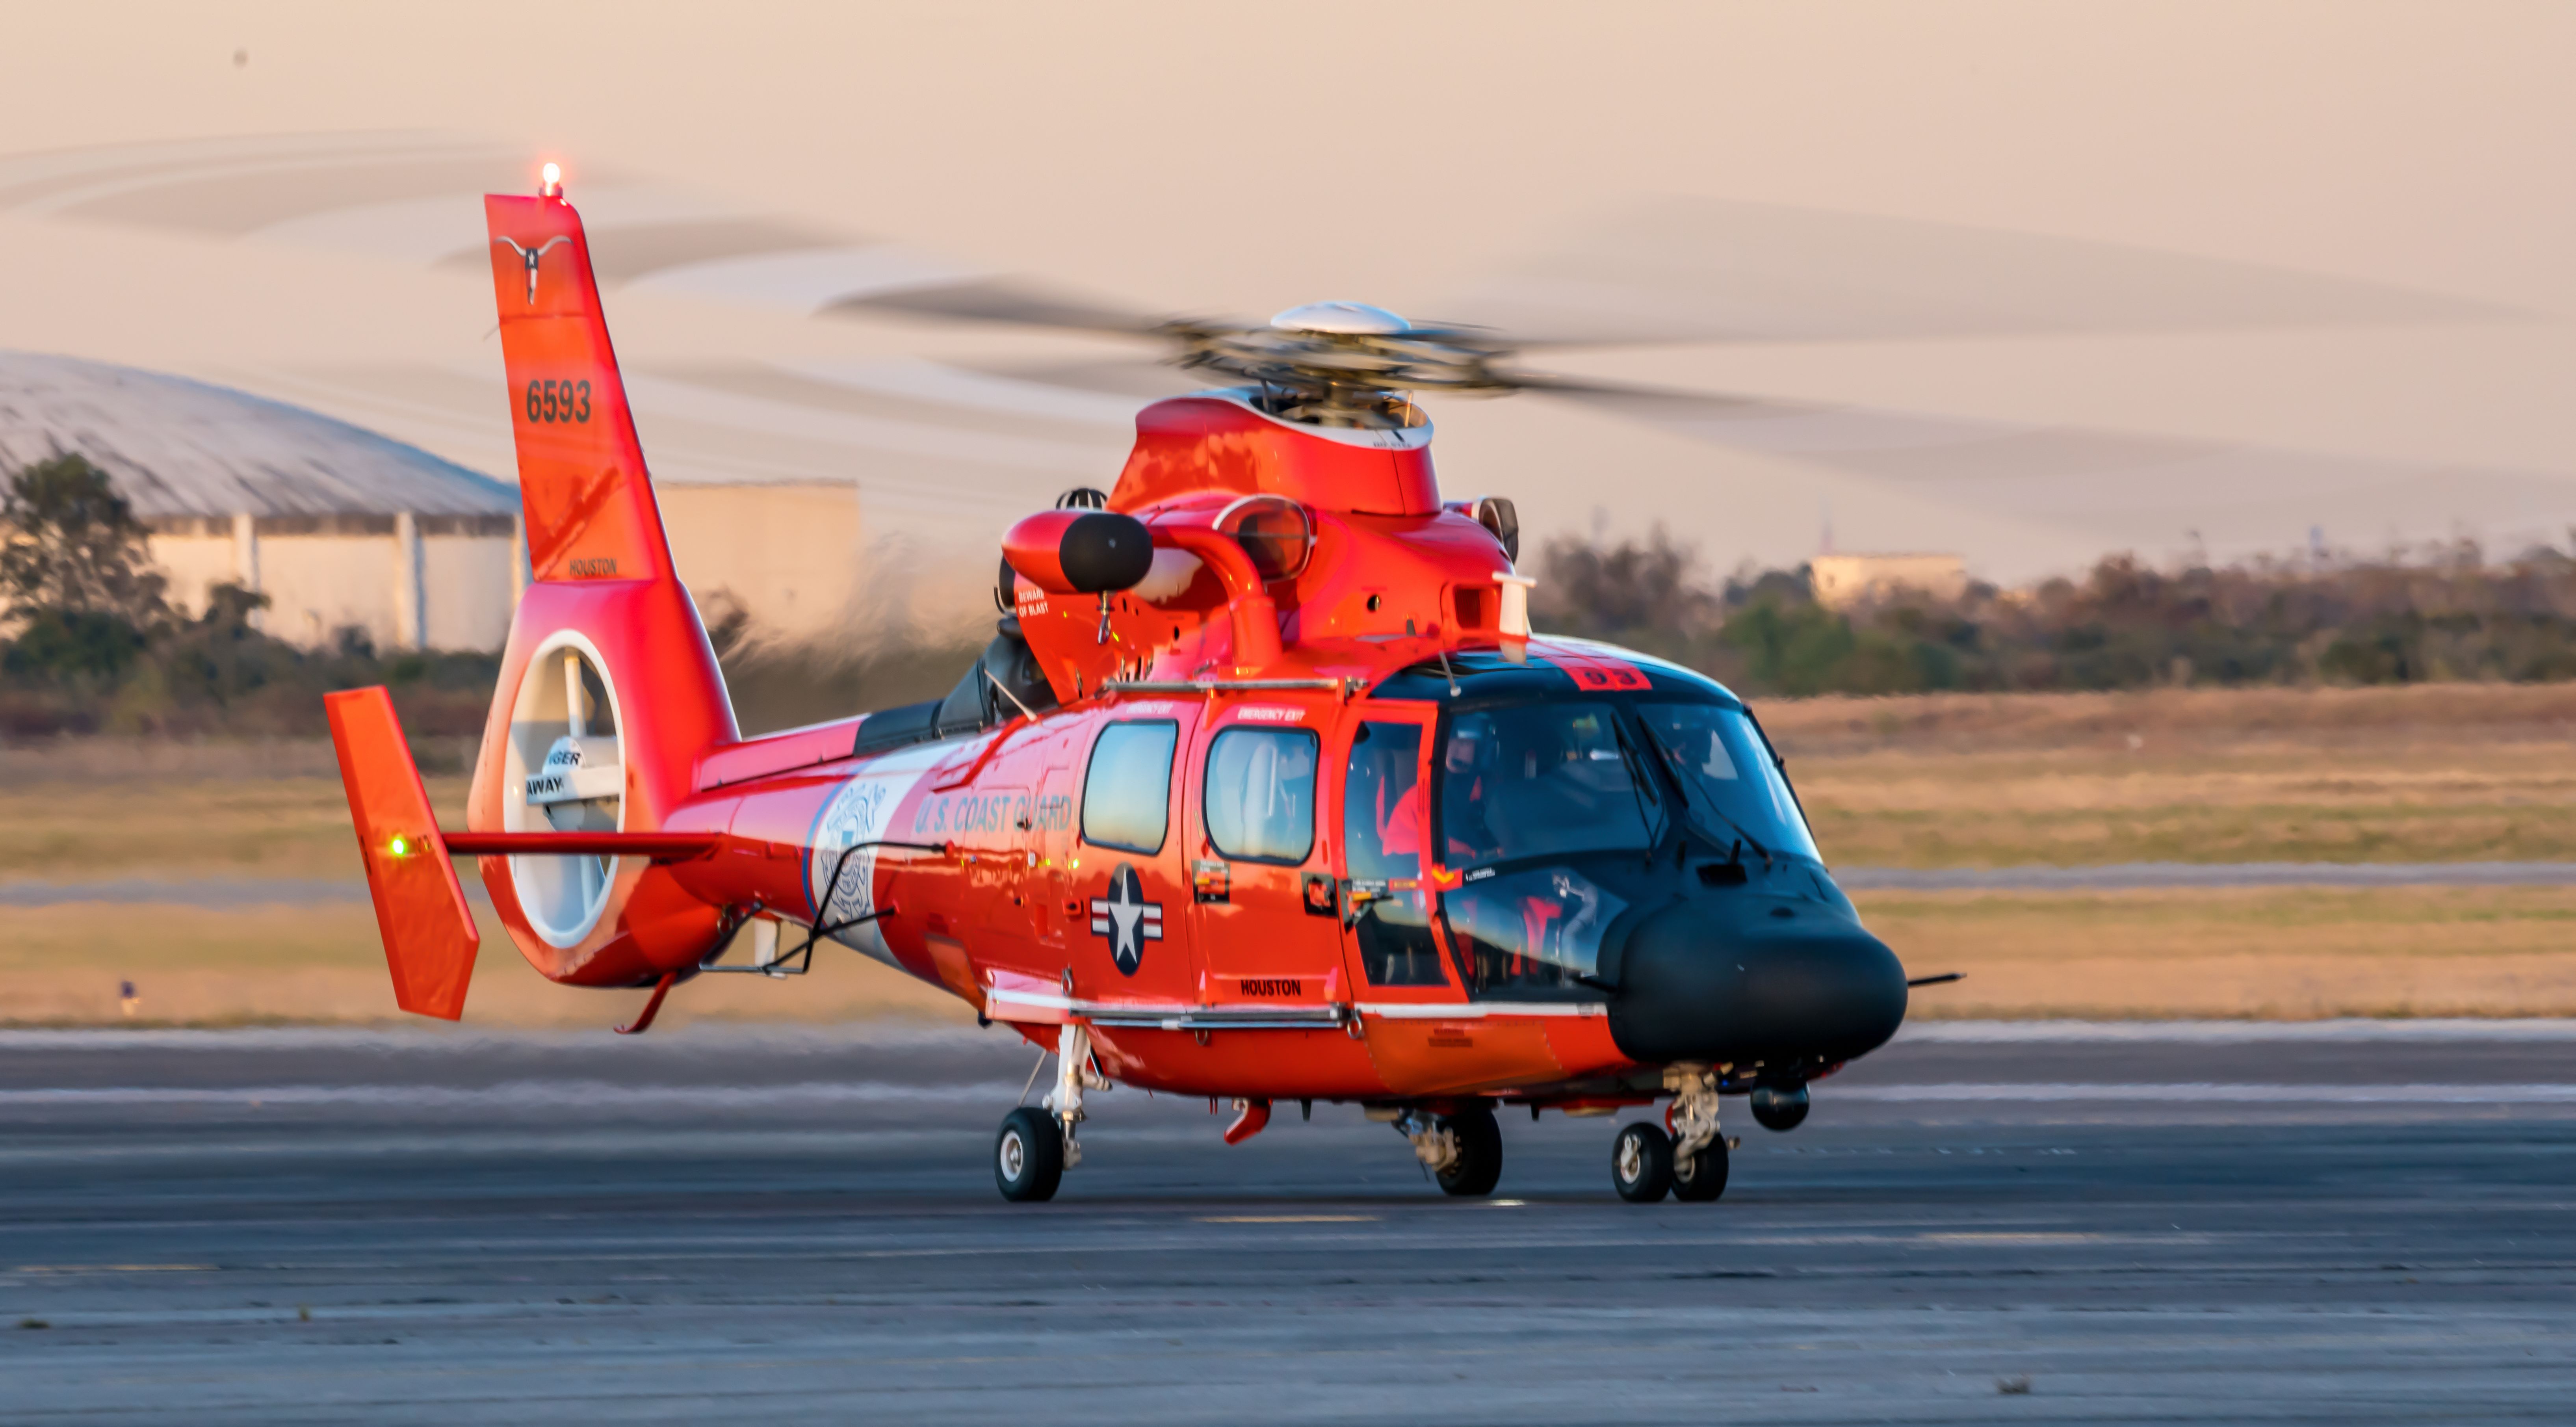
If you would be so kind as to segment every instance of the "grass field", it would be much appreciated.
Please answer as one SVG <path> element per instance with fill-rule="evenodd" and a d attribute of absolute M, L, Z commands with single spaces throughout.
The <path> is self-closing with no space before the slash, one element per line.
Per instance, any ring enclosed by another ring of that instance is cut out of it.
<path fill-rule="evenodd" d="M 1825 699 L 1761 706 L 1829 858 L 1838 865 L 1934 868 L 2133 862 L 2576 860 L 2576 690 L 2553 686 L 2433 686 L 2384 690 L 2172 691 L 2122 695 L 1939 696 L 1882 700 Z"/>
<path fill-rule="evenodd" d="M 87 903 L 0 910 L 8 920 L 0 939 L 0 1025 L 231 1025 L 394 1022 L 399 1020 L 372 912 L 364 905 L 213 910 L 155 906 L 141 912 L 108 904 Z M 802 977 L 704 976 L 674 993 L 658 1024 L 679 1027 L 695 1019 L 827 1022 L 874 1017 L 972 1023 L 972 1012 L 955 998 L 844 949 L 817 954 L 814 972 Z M 477 915 L 483 940 L 467 1002 L 469 1024 L 529 1028 L 604 1028 L 632 1019 L 647 992 L 585 990 L 551 984 L 527 965 L 487 909 Z M 120 985 L 134 984 L 140 1002 L 130 1019 L 120 1007 Z"/>
<path fill-rule="evenodd" d="M 2029 894 L 1880 892 L 1855 898 L 1869 927 L 1898 951 L 1914 974 L 1965 971 L 1963 983 L 1917 990 L 1910 1014 L 1917 1017 L 2254 1018 L 2576 1015 L 2576 888 L 2419 888 L 2374 889 L 2289 888 Z"/>
<path fill-rule="evenodd" d="M 2576 860 L 2576 687 L 2436 686 L 2416 689 L 1818 700 L 1760 705 L 1832 861 L 1841 866 L 1980 867 L 2130 862 Z M 1869 922 L 1918 972 L 1964 970 L 1968 981 L 1919 995 L 1917 1015 L 2247 1016 L 2576 1014 L 2576 889 L 2396 888 L 2020 894 L 1875 892 L 1858 899 Z M 0 752 L 0 881 L 203 876 L 357 878 L 359 865 L 327 745 L 185 748 L 95 743 Z M 382 1020 L 391 1008 L 370 916 L 354 905 L 223 912 L 76 906 L 0 910 L 0 1023 L 118 1020 L 115 983 L 132 978 L 144 989 L 143 1020 L 197 1022 Z M 673 998 L 673 1020 L 694 1016 L 828 1020 L 860 1015 L 959 1016 L 956 1003 L 843 952 L 800 981 L 704 978 Z M 590 994 L 544 984 L 489 925 L 469 1018 L 512 1025 L 604 1025 L 623 1018 L 642 993 Z M 443 818 L 458 816 L 465 781 L 452 771 L 428 779 Z M 462 750 L 447 749 L 434 766 L 462 769 Z"/>

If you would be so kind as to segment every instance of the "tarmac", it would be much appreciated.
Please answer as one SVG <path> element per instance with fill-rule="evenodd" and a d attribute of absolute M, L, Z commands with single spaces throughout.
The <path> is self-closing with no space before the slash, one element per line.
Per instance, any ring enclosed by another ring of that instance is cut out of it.
<path fill-rule="evenodd" d="M 1084 1162 L 1049 1206 L 1005 1205 L 991 1185 L 990 1139 L 1037 1057 L 1003 1032 L 769 1031 L 701 1026 L 644 1036 L 345 1031 L 0 1032 L 0 1422 L 121 1423 L 845 1421 L 1115 1423 L 1310 1422 L 2512 1422 L 2565 1419 L 2576 1399 L 2576 1022 L 2135 1025 L 1924 1023 L 1816 1090 L 1813 1117 L 1792 1134 L 1763 1132 L 1730 1100 L 1741 1144 L 1721 1203 L 1624 1206 L 1608 1184 L 1613 1120 L 1510 1117 L 1497 1197 L 1453 1202 L 1424 1180 L 1399 1137 L 1347 1106 L 1284 1107 L 1265 1134 L 1228 1149 L 1206 1104 L 1120 1091 L 1093 1097 Z"/>

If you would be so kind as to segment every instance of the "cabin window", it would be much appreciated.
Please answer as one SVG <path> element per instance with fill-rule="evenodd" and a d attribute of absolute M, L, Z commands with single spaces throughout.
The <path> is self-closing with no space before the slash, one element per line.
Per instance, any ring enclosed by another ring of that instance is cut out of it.
<path fill-rule="evenodd" d="M 1428 897 L 1420 886 L 1425 808 L 1419 773 L 1422 728 L 1412 723 L 1367 722 L 1355 732 L 1343 795 L 1352 933 L 1368 981 L 1387 986 L 1446 984 L 1430 925 Z"/>
<path fill-rule="evenodd" d="M 1177 724 L 1169 721 L 1114 722 L 1104 728 L 1094 746 L 1084 781 L 1082 823 L 1083 840 L 1097 846 L 1151 855 L 1162 850 L 1168 827 L 1170 782 L 1177 737 Z"/>
<path fill-rule="evenodd" d="M 1211 846 L 1230 860 L 1296 865 L 1305 861 L 1315 843 L 1314 804 L 1319 741 L 1312 731 L 1233 727 L 1218 733 L 1209 749 L 1203 791 L 1203 819 Z"/>

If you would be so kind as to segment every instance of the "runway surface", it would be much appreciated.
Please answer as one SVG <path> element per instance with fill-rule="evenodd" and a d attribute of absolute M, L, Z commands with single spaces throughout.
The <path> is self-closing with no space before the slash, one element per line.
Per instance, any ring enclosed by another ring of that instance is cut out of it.
<path fill-rule="evenodd" d="M 2576 885 L 2576 862 L 2487 862 L 2441 863 L 2194 863 L 2162 862 L 2069 866 L 1923 869 L 1838 866 L 1833 874 L 1847 890 L 2099 891 L 2244 887 L 2547 886 Z M 202 877 L 196 878 L 0 882 L 0 906 L 43 906 L 88 903 L 145 903 L 227 910 L 266 906 L 364 905 L 369 900 L 365 882 L 352 879 Z M 489 897 L 478 878 L 467 877 L 463 883 L 468 898 L 483 904 Z"/>
<path fill-rule="evenodd" d="M 1095 1098 L 1085 1162 L 1051 1206 L 1003 1205 L 985 1157 L 1035 1057 L 1002 1034 L 689 1031 L 625 1042 L 603 1035 L 29 1032 L 0 1035 L 0 1422 L 906 1422 L 2496 1422 L 2564 1419 L 2576 1387 L 2576 1026 L 2540 1022 L 2137 1027 L 1925 1025 L 1818 1090 L 1810 1123 L 1782 1136 L 1749 1125 L 1722 1203 L 1622 1206 L 1608 1188 L 1609 1120 L 1506 1119 L 1507 1170 L 1492 1202 L 1444 1200 L 1389 1130 L 1329 1105 L 1229 1150 L 1206 1106 L 1121 1091 Z"/>

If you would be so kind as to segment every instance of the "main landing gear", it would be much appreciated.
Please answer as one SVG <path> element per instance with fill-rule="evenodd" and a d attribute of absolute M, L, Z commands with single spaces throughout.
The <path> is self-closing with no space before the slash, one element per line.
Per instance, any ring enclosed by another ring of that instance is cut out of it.
<path fill-rule="evenodd" d="M 1389 1123 L 1408 1140 L 1417 1158 L 1447 1194 L 1459 1197 L 1480 1197 L 1491 1193 L 1498 1182 L 1502 1163 L 1502 1138 L 1490 1106 L 1471 1102 L 1446 1114 L 1435 1114 L 1419 1108 L 1372 1107 L 1368 1118 Z"/>
<path fill-rule="evenodd" d="M 1714 1201 L 1722 1195 L 1727 1181 L 1729 1151 L 1735 1143 L 1720 1132 L 1718 1077 L 1705 1067 L 1678 1066 L 1666 1071 L 1666 1086 L 1675 1093 L 1666 1121 L 1672 1132 L 1649 1121 L 1626 1124 L 1614 1141 L 1612 1163 L 1614 1188 L 1623 1200 L 1633 1203 L 1656 1203 L 1668 1195 L 1687 1202 Z"/>
<path fill-rule="evenodd" d="M 997 1186 L 1005 1199 L 1015 1202 L 1045 1202 L 1056 1194 L 1063 1172 L 1080 1164 L 1082 1155 L 1075 1127 L 1085 1116 L 1083 1097 L 1085 1090 L 1108 1090 L 1111 1083 L 1094 1068 L 1088 1028 L 1068 1023 L 1059 1030 L 1056 1084 L 1040 1107 L 1020 1106 L 1005 1117 L 996 1139 L 995 1168 Z"/>

